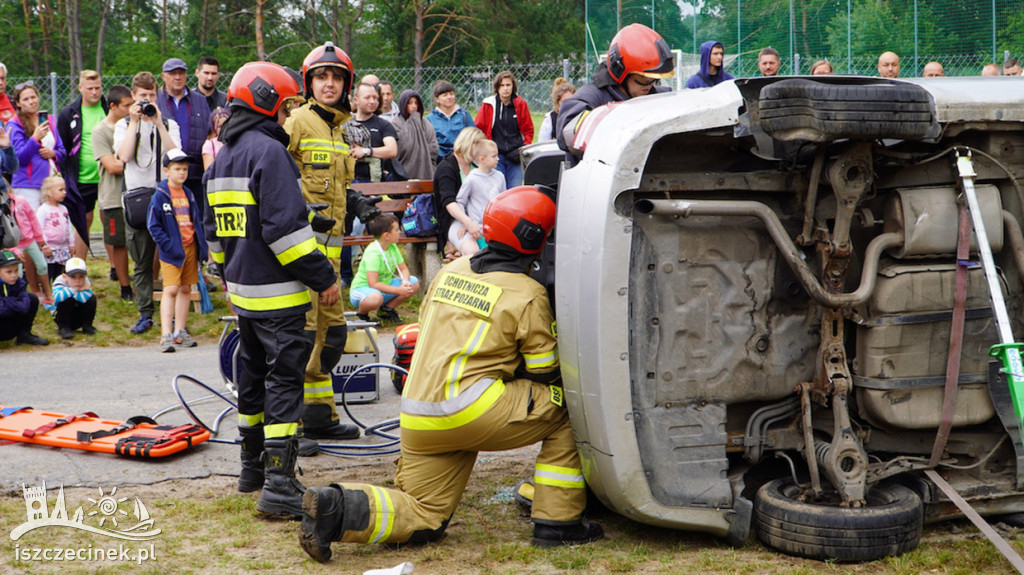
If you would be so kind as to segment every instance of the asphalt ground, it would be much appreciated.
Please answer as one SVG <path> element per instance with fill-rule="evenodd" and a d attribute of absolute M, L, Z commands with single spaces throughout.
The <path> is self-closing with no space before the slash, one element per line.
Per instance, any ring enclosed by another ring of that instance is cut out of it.
<path fill-rule="evenodd" d="M 77 414 L 90 411 L 105 419 L 124 420 L 137 415 L 154 415 L 179 403 L 171 382 L 179 375 L 186 375 L 209 385 L 218 392 L 229 393 L 220 372 L 217 345 L 208 344 L 163 355 L 155 346 L 136 348 L 64 348 L 59 343 L 25 352 L 17 347 L 0 352 L 0 406 L 21 406 L 67 414 Z M 166 458 L 135 459 L 109 454 L 17 443 L 0 446 L 0 494 L 21 493 L 22 485 L 33 486 L 45 481 L 48 487 L 147 485 L 173 479 L 196 479 L 218 475 L 238 475 L 239 447 L 208 442 Z M 398 417 L 400 397 L 392 384 L 389 371 L 381 370 L 378 376 L 379 401 L 349 406 L 354 416 L 368 426 Z M 216 398 L 195 402 L 210 393 L 182 379 L 180 388 L 199 418 L 212 428 L 216 416 L 229 405 Z M 323 454 L 299 460 L 304 469 L 330 469 L 381 461 L 381 457 L 335 457 Z M 193 421 L 182 409 L 175 409 L 157 417 L 158 423 L 180 425 Z M 237 436 L 234 410 L 223 419 L 217 438 L 231 440 Z M 390 363 L 393 351 L 390 333 L 378 336 L 381 362 Z M 362 438 L 344 443 L 348 445 L 371 445 L 385 442 L 380 437 Z M 340 404 L 338 408 L 342 421 L 350 421 Z"/>

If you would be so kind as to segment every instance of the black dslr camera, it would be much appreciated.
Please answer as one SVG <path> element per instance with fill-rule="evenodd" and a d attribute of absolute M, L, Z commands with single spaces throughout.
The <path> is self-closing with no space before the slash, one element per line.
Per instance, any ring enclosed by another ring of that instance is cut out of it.
<path fill-rule="evenodd" d="M 139 103 L 142 114 L 148 117 L 154 117 L 157 113 L 157 109 L 155 105 L 151 103 L 148 99 L 142 99 Z"/>

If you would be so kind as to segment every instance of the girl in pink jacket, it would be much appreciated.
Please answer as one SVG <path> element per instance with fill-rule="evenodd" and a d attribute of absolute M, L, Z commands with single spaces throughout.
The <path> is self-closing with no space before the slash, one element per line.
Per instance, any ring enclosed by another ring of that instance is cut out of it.
<path fill-rule="evenodd" d="M 21 240 L 17 246 L 16 252 L 23 263 L 29 292 L 41 295 L 40 300 L 44 305 L 49 305 L 53 302 L 47 264 L 45 257 L 52 253 L 45 239 L 36 214 L 28 201 L 11 192 L 11 199 L 18 227 L 21 232 Z"/>

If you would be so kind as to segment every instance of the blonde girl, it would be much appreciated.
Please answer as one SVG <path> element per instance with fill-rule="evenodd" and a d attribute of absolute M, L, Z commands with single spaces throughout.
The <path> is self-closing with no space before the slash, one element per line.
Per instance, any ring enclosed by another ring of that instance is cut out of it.
<path fill-rule="evenodd" d="M 46 257 L 49 278 L 51 282 L 64 273 L 64 264 L 71 256 L 72 250 L 75 244 L 75 232 L 70 220 L 67 208 L 61 204 L 66 195 L 65 180 L 59 176 L 49 176 L 43 180 L 40 189 L 42 203 L 36 213 L 38 220 L 43 232 L 43 238 L 52 253 Z"/>

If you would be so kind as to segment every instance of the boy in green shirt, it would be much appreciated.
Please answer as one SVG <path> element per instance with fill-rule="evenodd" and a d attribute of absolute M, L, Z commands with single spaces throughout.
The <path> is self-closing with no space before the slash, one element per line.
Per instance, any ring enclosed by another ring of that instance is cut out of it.
<path fill-rule="evenodd" d="M 400 234 L 399 220 L 392 214 L 383 214 L 371 219 L 366 228 L 377 239 L 364 250 L 361 262 L 350 289 L 350 301 L 357 310 L 359 319 L 370 322 L 369 312 L 379 309 L 378 318 L 383 321 L 399 323 L 402 321 L 394 308 L 400 305 L 419 290 L 419 280 L 410 274 L 401 252 L 397 244 Z"/>

